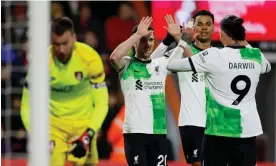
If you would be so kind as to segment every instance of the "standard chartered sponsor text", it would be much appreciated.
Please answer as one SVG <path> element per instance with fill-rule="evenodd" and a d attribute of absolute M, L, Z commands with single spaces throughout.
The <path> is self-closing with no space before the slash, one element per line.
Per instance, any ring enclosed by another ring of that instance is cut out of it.
<path fill-rule="evenodd" d="M 146 89 L 163 89 L 164 87 L 163 86 L 163 82 L 161 81 L 155 81 L 153 82 L 143 82 L 143 88 Z"/>

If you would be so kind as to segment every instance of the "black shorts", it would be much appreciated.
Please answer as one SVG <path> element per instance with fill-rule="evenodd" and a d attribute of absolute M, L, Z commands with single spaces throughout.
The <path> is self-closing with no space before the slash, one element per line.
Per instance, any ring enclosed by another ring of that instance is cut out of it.
<path fill-rule="evenodd" d="M 217 136 L 205 135 L 204 139 L 203 150 L 203 154 L 204 166 L 255 166 L 256 164 L 256 137 L 246 138 L 235 138 L 223 137 Z"/>
<path fill-rule="evenodd" d="M 190 164 L 197 162 L 201 162 L 202 160 L 201 154 L 202 152 L 202 146 L 205 128 L 204 127 L 192 126 L 179 126 L 179 129 L 182 143 L 182 147 L 184 152 L 185 158 L 187 163 Z"/>
<path fill-rule="evenodd" d="M 128 165 L 129 166 L 154 166 L 158 165 L 167 166 L 167 152 L 168 148 L 166 135 L 148 134 L 132 133 L 130 134 L 124 134 L 124 140 L 125 154 Z"/>

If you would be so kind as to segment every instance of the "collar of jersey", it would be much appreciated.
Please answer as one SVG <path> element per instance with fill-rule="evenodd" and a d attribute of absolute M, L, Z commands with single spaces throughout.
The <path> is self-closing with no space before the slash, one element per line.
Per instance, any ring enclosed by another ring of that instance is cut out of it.
<path fill-rule="evenodd" d="M 133 57 L 134 60 L 142 63 L 151 63 L 152 60 L 150 59 L 151 60 L 146 60 L 144 61 L 139 59 L 135 57 Z"/>
<path fill-rule="evenodd" d="M 192 43 L 192 46 L 198 50 L 200 51 L 204 51 L 204 49 L 202 49 L 195 45 L 195 43 Z M 212 47 L 212 46 L 211 45 L 211 47 Z"/>
<path fill-rule="evenodd" d="M 69 58 L 65 63 L 60 62 L 56 56 L 54 56 L 54 63 L 58 66 L 62 68 L 62 67 L 66 67 L 68 65 L 72 58 L 73 54 L 74 53 L 72 53 Z"/>
<path fill-rule="evenodd" d="M 56 56 L 54 55 L 53 54 L 55 64 L 56 64 L 60 67 L 65 67 L 69 62 L 72 58 L 74 53 L 75 47 L 76 46 L 74 46 L 71 54 L 67 61 L 64 63 L 60 62 Z"/>
<path fill-rule="evenodd" d="M 245 46 L 227 46 L 225 47 L 229 47 L 234 49 L 236 49 L 247 48 Z"/>

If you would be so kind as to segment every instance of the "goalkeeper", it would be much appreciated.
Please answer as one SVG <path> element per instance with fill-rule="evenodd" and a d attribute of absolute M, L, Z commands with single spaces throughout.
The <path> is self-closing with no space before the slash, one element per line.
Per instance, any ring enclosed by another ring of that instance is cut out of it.
<path fill-rule="evenodd" d="M 96 144 L 97 131 L 99 130 L 106 116 L 108 109 L 108 92 L 104 81 L 105 75 L 102 62 L 100 57 L 96 51 L 90 47 L 82 43 L 76 41 L 76 36 L 74 32 L 74 26 L 70 18 L 64 17 L 53 20 L 51 30 L 52 40 L 52 44 L 49 49 L 50 69 L 50 97 L 49 101 L 50 119 L 50 139 L 49 143 L 51 154 L 51 166 L 64 166 L 67 160 L 71 161 L 74 165 L 81 165 L 92 166 L 98 164 L 98 154 Z M 28 80 L 27 78 L 23 90 L 23 94 L 21 106 L 21 116 L 26 129 L 30 130 L 29 121 L 29 113 Z"/>

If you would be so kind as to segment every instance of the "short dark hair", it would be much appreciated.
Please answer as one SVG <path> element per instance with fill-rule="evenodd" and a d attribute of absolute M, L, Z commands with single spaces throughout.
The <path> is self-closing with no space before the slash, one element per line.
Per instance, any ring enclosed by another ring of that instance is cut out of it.
<path fill-rule="evenodd" d="M 67 31 L 72 31 L 70 32 L 74 33 L 74 26 L 73 22 L 70 18 L 66 17 L 60 17 L 62 18 L 57 18 L 52 20 L 51 31 L 52 32 L 56 34 L 57 35 L 61 35 L 65 33 Z"/>
<path fill-rule="evenodd" d="M 230 37 L 232 37 L 233 40 L 236 40 L 241 41 L 245 39 L 246 33 L 245 33 L 246 31 L 243 25 L 242 25 L 244 21 L 243 19 L 238 17 L 234 15 L 226 15 L 222 20 L 220 24 L 220 28 Z"/>
<path fill-rule="evenodd" d="M 193 18 L 195 22 L 197 16 L 210 16 L 212 19 L 213 25 L 214 23 L 214 16 L 210 11 L 206 10 L 200 10 L 198 11 L 194 14 L 192 18 Z"/>
<path fill-rule="evenodd" d="M 132 34 L 136 33 L 138 29 L 138 25 L 136 25 L 132 30 Z M 149 30 L 154 30 L 153 27 L 149 26 L 148 29 Z"/>

